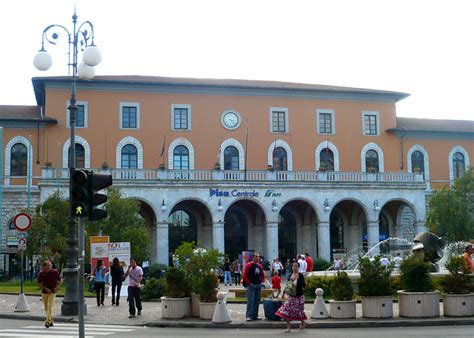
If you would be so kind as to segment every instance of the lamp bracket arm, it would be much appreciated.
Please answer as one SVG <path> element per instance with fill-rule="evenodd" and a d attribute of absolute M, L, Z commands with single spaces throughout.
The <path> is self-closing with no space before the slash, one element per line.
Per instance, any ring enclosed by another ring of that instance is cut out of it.
<path fill-rule="evenodd" d="M 68 43 L 71 43 L 71 34 L 68 30 L 68 29 L 61 25 L 55 24 L 54 24 L 47 26 L 44 30 L 42 36 L 42 47 L 41 51 L 44 51 L 44 46 L 45 40 L 49 43 L 53 45 L 57 45 L 57 42 L 54 40 L 58 40 L 60 38 L 60 34 L 56 31 L 50 31 L 51 29 L 56 28 L 60 28 L 64 30 L 67 33 L 68 37 Z"/>

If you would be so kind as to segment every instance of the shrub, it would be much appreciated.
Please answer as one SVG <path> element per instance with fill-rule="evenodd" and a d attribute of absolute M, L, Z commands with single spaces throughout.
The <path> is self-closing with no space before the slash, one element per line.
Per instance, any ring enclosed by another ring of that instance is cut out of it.
<path fill-rule="evenodd" d="M 400 280 L 403 290 L 409 292 L 427 292 L 432 291 L 435 289 L 433 280 L 429 272 L 430 272 L 431 267 L 428 263 L 421 260 L 415 257 L 410 257 L 402 261 L 400 268 Z"/>
<path fill-rule="evenodd" d="M 450 275 L 442 276 L 439 280 L 439 284 L 445 293 L 454 294 L 465 294 L 474 291 L 474 285 L 472 277 L 472 272 L 470 268 L 462 256 L 450 256 L 447 261 L 445 265 L 446 269 L 450 272 Z"/>
<path fill-rule="evenodd" d="M 351 280 L 346 272 L 339 272 L 335 275 L 331 286 L 331 290 L 332 294 L 334 300 L 339 301 L 345 301 L 352 300 L 354 293 L 353 288 L 351 284 Z"/>
<path fill-rule="evenodd" d="M 151 265 L 150 264 L 149 270 L 149 274 L 148 274 L 150 279 L 153 278 L 157 279 L 165 277 L 164 276 L 164 274 L 168 266 L 164 264 L 155 263 Z"/>
<path fill-rule="evenodd" d="M 321 258 L 318 258 L 314 260 L 313 265 L 313 271 L 323 271 L 329 268 L 332 264 L 328 261 L 325 260 Z"/>
<path fill-rule="evenodd" d="M 314 276 L 310 276 L 306 277 L 305 282 L 306 280 L 306 286 L 304 290 L 305 297 L 309 297 L 314 298 L 315 296 L 315 290 L 318 288 L 322 288 L 324 291 L 324 297 L 326 298 L 330 298 L 331 296 L 331 284 L 333 280 L 333 278 L 332 277 L 324 276 L 320 276 L 312 275 Z"/>
<path fill-rule="evenodd" d="M 158 299 L 162 297 L 165 291 L 165 279 L 163 278 L 158 279 L 156 278 L 148 278 L 147 282 L 145 285 L 141 290 L 141 297 L 143 300 L 147 300 Z"/>
<path fill-rule="evenodd" d="M 165 296 L 172 298 L 176 298 L 189 297 L 191 292 L 189 284 L 184 271 L 175 267 L 170 267 L 165 273 Z"/>
<path fill-rule="evenodd" d="M 199 280 L 197 287 L 197 293 L 199 293 L 201 302 L 217 302 L 217 295 L 219 283 L 219 278 L 214 272 L 210 272 L 203 275 Z"/>
<path fill-rule="evenodd" d="M 0 282 L 6 282 L 10 280 L 11 278 L 11 277 L 8 271 L 7 271 L 0 269 Z"/>
<path fill-rule="evenodd" d="M 397 296 L 397 291 L 403 289 L 400 278 L 399 276 L 394 277 L 392 276 L 390 280 L 391 291 L 393 296 Z"/>
<path fill-rule="evenodd" d="M 372 296 L 387 296 L 392 294 L 392 291 L 390 283 L 390 278 L 392 270 L 392 265 L 385 266 L 380 263 L 380 257 L 378 256 L 372 261 L 367 257 L 360 258 L 359 263 L 360 277 L 358 281 L 359 285 L 359 295 L 367 297 Z"/>

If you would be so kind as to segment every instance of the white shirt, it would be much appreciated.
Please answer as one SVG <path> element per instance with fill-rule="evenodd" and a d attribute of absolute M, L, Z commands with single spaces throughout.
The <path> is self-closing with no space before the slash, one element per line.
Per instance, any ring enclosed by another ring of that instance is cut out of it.
<path fill-rule="evenodd" d="M 298 260 L 299 265 L 298 272 L 304 273 L 305 271 L 306 273 L 307 268 L 307 264 L 305 260 L 303 259 L 299 259 L 301 260 Z"/>
<path fill-rule="evenodd" d="M 381 265 L 385 266 L 389 265 L 389 261 L 386 257 L 382 257 L 380 260 Z"/>
<path fill-rule="evenodd" d="M 401 263 L 403 260 L 403 258 L 399 256 L 396 256 L 393 260 L 396 268 L 399 268 Z"/>

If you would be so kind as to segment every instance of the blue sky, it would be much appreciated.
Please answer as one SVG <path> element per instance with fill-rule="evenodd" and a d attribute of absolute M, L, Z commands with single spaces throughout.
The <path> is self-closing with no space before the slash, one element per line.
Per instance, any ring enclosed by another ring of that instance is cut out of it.
<path fill-rule="evenodd" d="M 16 0 L 0 2 L 0 30 L 2 38 L 0 104 L 35 104 L 31 81 L 32 76 L 67 75 L 67 44 L 47 47 L 53 57 L 53 66 L 48 72 L 39 72 L 32 66 L 32 58 L 40 47 L 42 30 L 49 24 L 61 24 L 72 30 L 71 16 L 76 5 L 79 22 L 90 20 L 94 24 L 97 44 L 102 51 L 103 61 L 96 69 L 96 75 L 148 75 L 182 77 L 256 79 L 334 85 L 400 91 L 410 93 L 410 97 L 397 104 L 398 116 L 474 120 L 473 88 L 474 70 L 474 26 L 472 1 L 347 0 L 318 1 L 242 0 L 238 1 L 208 0 L 139 1 L 109 0 Z"/>

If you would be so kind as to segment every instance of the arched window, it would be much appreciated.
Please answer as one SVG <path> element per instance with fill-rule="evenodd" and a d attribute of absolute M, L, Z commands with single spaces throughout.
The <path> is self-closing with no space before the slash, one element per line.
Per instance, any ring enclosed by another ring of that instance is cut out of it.
<path fill-rule="evenodd" d="M 366 171 L 374 173 L 379 172 L 379 161 L 378 154 L 375 150 L 371 149 L 366 152 L 365 162 L 366 160 Z"/>
<path fill-rule="evenodd" d="M 287 169 L 287 153 L 285 149 L 281 147 L 276 147 L 273 151 L 273 166 L 274 170 L 279 171 L 286 171 Z"/>
<path fill-rule="evenodd" d="M 80 168 L 85 168 L 85 150 L 84 146 L 78 143 L 76 143 L 75 146 L 75 160 L 76 164 L 71 167 Z M 69 150 L 68 155 L 70 151 L 70 146 L 68 150 Z M 70 161 L 70 157 L 69 160 L 67 161 Z"/>
<path fill-rule="evenodd" d="M 326 148 L 320 151 L 320 166 L 319 170 L 322 171 L 334 171 L 334 156 L 333 151 L 328 148 Z"/>
<path fill-rule="evenodd" d="M 229 146 L 225 148 L 224 153 L 224 170 L 239 170 L 239 153 L 236 147 L 232 146 Z"/>
<path fill-rule="evenodd" d="M 121 168 L 128 169 L 137 169 L 138 167 L 137 154 L 137 149 L 134 145 L 128 144 L 122 148 L 121 155 Z"/>
<path fill-rule="evenodd" d="M 11 149 L 11 157 L 10 176 L 27 176 L 27 147 L 21 143 L 16 143 Z"/>
<path fill-rule="evenodd" d="M 418 151 L 414 151 L 411 156 L 412 172 L 415 173 L 424 173 L 424 156 L 422 152 Z"/>
<path fill-rule="evenodd" d="M 177 170 L 188 170 L 189 168 L 189 153 L 188 149 L 184 146 L 182 145 L 178 145 L 180 146 L 175 147 L 173 153 L 173 168 Z"/>
<path fill-rule="evenodd" d="M 464 175 L 465 169 L 465 160 L 464 156 L 461 152 L 457 152 L 455 153 L 454 153 L 452 161 L 453 161 L 453 169 L 454 179 L 458 179 L 460 177 Z"/>

